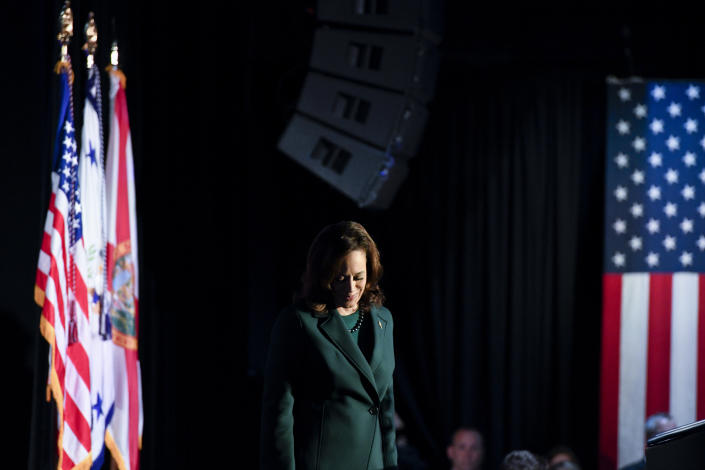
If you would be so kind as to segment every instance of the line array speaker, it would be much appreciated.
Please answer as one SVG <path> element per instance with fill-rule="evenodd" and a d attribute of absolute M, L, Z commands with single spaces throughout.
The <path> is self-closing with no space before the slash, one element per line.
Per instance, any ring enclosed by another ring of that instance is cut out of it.
<path fill-rule="evenodd" d="M 278 149 L 353 200 L 361 207 L 387 209 L 408 172 L 407 161 L 417 153 L 428 117 L 428 103 L 433 97 L 439 61 L 438 46 L 441 35 L 440 20 L 440 2 L 429 0 L 331 0 L 320 2 L 317 13 L 318 26 L 315 32 L 308 73 L 300 94 L 296 110 L 279 141 Z"/>

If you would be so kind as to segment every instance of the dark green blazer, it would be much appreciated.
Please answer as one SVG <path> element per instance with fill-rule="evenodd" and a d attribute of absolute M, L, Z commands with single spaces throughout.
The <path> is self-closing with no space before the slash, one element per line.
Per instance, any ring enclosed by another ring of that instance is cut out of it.
<path fill-rule="evenodd" d="M 362 326 L 372 330 L 373 345 L 369 362 L 354 341 L 337 312 L 317 314 L 289 307 L 280 314 L 273 328 L 265 372 L 261 429 L 261 469 L 316 470 L 380 470 L 398 465 L 395 438 L 392 375 L 395 365 L 393 343 L 393 322 L 391 314 L 386 308 L 373 306 Z"/>

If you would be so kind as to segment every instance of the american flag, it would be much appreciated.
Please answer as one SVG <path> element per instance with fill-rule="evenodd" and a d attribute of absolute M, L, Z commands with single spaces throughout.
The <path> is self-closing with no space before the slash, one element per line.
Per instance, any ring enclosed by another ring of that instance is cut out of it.
<path fill-rule="evenodd" d="M 705 83 L 669 80 L 610 80 L 607 87 L 608 99 L 605 203 L 601 404 L 600 419 L 600 469 L 613 469 L 643 458 L 644 428 L 646 417 L 657 412 L 669 412 L 679 426 L 705 418 L 705 247 Z"/>
<path fill-rule="evenodd" d="M 41 332 L 50 345 L 50 362 L 48 384 L 57 406 L 58 422 L 58 469 L 71 469 L 78 465 L 85 466 L 90 464 L 91 437 L 91 413 L 90 368 L 86 345 L 89 337 L 88 296 L 85 281 L 85 268 L 86 258 L 82 236 L 81 203 L 78 179 L 78 161 L 73 112 L 70 63 L 63 63 L 60 73 L 62 95 L 52 178 L 52 189 L 38 262 L 35 291 L 35 299 L 42 308 L 40 323 Z"/>

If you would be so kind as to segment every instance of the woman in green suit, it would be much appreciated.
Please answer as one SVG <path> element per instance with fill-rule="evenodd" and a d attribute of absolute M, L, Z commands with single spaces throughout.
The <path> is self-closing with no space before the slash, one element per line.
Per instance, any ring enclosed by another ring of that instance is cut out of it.
<path fill-rule="evenodd" d="M 361 224 L 353 222 L 341 222 L 325 227 L 315 238 L 309 250 L 302 286 L 293 305 L 281 312 L 273 328 L 265 373 L 261 430 L 261 470 L 277 469 L 300 470 L 377 470 L 396 468 L 397 459 L 395 440 L 392 374 L 394 369 L 393 322 L 390 312 L 382 305 L 384 297 L 378 283 L 383 272 L 376 244 Z"/>

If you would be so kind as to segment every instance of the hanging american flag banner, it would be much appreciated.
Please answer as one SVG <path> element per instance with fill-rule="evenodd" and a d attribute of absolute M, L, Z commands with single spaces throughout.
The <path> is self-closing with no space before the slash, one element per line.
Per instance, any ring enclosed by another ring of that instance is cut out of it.
<path fill-rule="evenodd" d="M 110 321 L 113 347 L 114 387 L 114 409 L 107 425 L 106 443 L 121 470 L 138 470 L 143 423 L 140 366 L 138 357 L 138 261 L 136 204 L 132 147 L 123 73 L 116 70 L 110 70 L 110 96 L 111 100 L 110 131 L 106 162 L 106 195 L 108 219 L 107 242 L 107 278 L 108 296 L 107 305 Z"/>
<path fill-rule="evenodd" d="M 604 254 L 600 432 L 600 469 L 611 470 L 643 458 L 645 443 L 644 427 L 647 416 L 659 412 L 669 412 L 679 426 L 705 418 L 705 83 L 682 81 L 611 81 L 607 85 L 608 97 L 605 212 L 605 249 Z"/>
<path fill-rule="evenodd" d="M 90 363 L 86 345 L 89 341 L 89 304 L 86 283 L 86 258 L 82 234 L 81 205 L 78 177 L 78 159 L 72 100 L 72 75 L 70 62 L 60 62 L 57 68 L 61 82 L 61 100 L 52 176 L 52 189 L 38 262 L 35 290 L 35 300 L 42 308 L 40 323 L 41 333 L 50 345 L 48 388 L 56 403 L 58 418 L 58 469 L 85 468 L 90 465 L 91 429 Z"/>

